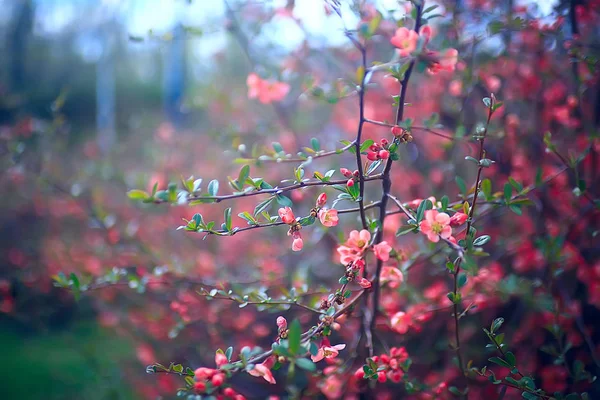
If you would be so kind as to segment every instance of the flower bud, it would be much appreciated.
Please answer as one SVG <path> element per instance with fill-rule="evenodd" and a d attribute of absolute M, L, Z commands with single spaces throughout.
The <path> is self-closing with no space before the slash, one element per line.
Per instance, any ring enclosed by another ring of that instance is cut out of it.
<path fill-rule="evenodd" d="M 347 178 L 350 178 L 352 176 L 352 172 L 346 168 L 340 168 L 340 171 L 343 176 Z"/>
<path fill-rule="evenodd" d="M 450 219 L 450 225 L 456 226 L 461 225 L 467 221 L 468 217 L 468 215 L 462 212 L 456 212 Z"/>
<path fill-rule="evenodd" d="M 280 316 L 278 317 L 277 318 L 276 323 L 279 330 L 283 330 L 287 329 L 287 321 L 285 317 L 281 316 Z"/>
<path fill-rule="evenodd" d="M 347 186 L 350 187 L 354 186 L 355 182 L 354 183 L 354 179 L 349 179 L 347 182 Z"/>
<path fill-rule="evenodd" d="M 225 375 L 222 373 L 217 373 L 212 377 L 211 382 L 213 386 L 218 387 L 222 385 L 225 381 Z"/>
<path fill-rule="evenodd" d="M 384 160 L 388 159 L 390 154 L 388 150 L 381 150 L 380 152 L 379 150 L 378 157 L 383 160 Z"/>
<path fill-rule="evenodd" d="M 382 138 L 380 142 L 382 147 L 386 147 L 389 143 L 389 142 L 386 138 Z"/>
<path fill-rule="evenodd" d="M 316 207 L 322 208 L 326 203 L 327 201 L 327 197 L 326 193 L 322 192 L 318 197 L 316 203 Z"/>
<path fill-rule="evenodd" d="M 218 369 L 219 368 L 228 363 L 228 362 L 227 358 L 225 354 L 221 352 L 217 352 L 215 355 L 215 363 Z"/>
<path fill-rule="evenodd" d="M 367 159 L 371 161 L 375 161 L 379 159 L 379 156 L 377 152 L 371 151 L 367 153 Z"/>
<path fill-rule="evenodd" d="M 398 126 L 393 126 L 391 129 L 391 133 L 396 137 L 401 136 L 403 133 L 404 129 Z"/>

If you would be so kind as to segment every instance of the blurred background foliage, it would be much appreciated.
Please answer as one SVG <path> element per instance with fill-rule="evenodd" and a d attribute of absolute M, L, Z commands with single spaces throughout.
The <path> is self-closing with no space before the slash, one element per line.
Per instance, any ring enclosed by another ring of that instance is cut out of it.
<path fill-rule="evenodd" d="M 195 289 L 230 282 L 239 292 L 254 284 L 259 292 L 270 286 L 321 291 L 321 284 L 336 280 L 336 273 L 319 267 L 332 260 L 331 251 L 339 236 L 316 228 L 309 238 L 317 244 L 305 259 L 289 253 L 285 232 L 265 233 L 264 240 L 236 237 L 205 240 L 174 229 L 193 214 L 189 208 L 135 206 L 124 195 L 131 188 L 150 189 L 156 181 L 163 190 L 170 183 L 193 174 L 207 181 L 237 175 L 240 165 L 232 160 L 253 158 L 277 140 L 287 149 L 304 147 L 313 135 L 320 139 L 322 148 L 333 149 L 355 133 L 356 107 L 344 92 L 355 75 L 357 60 L 342 28 L 360 23 L 359 9 L 372 2 L 380 9 L 396 7 L 396 1 L 344 2 L 344 20 L 325 14 L 323 1 L 172 1 L 0 0 L 0 158 L 2 196 L 0 214 L 0 366 L 2 399 L 125 399 L 170 397 L 181 383 L 171 378 L 144 375 L 145 365 L 160 361 L 212 366 L 214 349 L 232 344 L 269 346 L 276 314 L 257 316 L 232 304 L 195 298 Z M 533 182 L 537 167 L 544 165 L 541 130 L 558 124 L 545 113 L 543 97 L 526 78 L 513 87 L 503 72 L 506 64 L 494 65 L 512 44 L 527 49 L 512 57 L 534 71 L 526 76 L 539 77 L 548 88 L 570 74 L 568 62 L 550 71 L 538 71 L 535 57 L 545 52 L 569 59 L 561 44 L 563 31 L 533 49 L 511 37 L 510 29 L 492 36 L 488 24 L 511 12 L 514 2 L 465 1 L 461 11 L 465 36 L 474 31 L 483 33 L 476 43 L 451 36 L 453 19 L 444 17 L 436 26 L 439 46 L 456 45 L 469 63 L 461 73 L 462 95 L 447 96 L 449 77 L 417 78 L 409 116 L 421 120 L 436 112 L 447 133 L 462 136 L 474 130 L 480 118 L 480 99 L 499 85 L 512 115 L 519 115 L 523 130 L 510 136 L 511 119 L 503 116 L 489 156 L 498 161 L 493 174 L 503 178 L 518 171 L 521 182 Z M 433 136 L 423 136 L 401 153 L 411 168 L 403 175 L 405 200 L 437 194 L 457 194 L 455 174 L 473 180 L 467 168 L 454 167 L 452 161 L 463 160 L 464 143 L 450 144 Z M 539 305 L 553 301 L 534 291 L 545 272 L 535 271 L 527 282 L 511 277 L 498 286 L 503 302 L 490 301 L 495 311 L 518 310 L 507 322 L 519 330 L 525 307 L 515 307 L 514 295 Z M 53 287 L 52 276 L 60 271 L 83 273 L 97 278 L 112 273 L 136 276 L 124 286 L 93 291 L 77 301 L 70 293 Z M 292 94 L 279 106 L 261 106 L 247 99 L 246 76 L 254 71 L 292 84 Z M 390 95 L 397 93 L 397 85 L 378 78 L 368 114 L 381 121 L 392 118 Z M 574 262 L 561 253 L 555 265 L 583 263 L 591 267 L 598 258 L 598 240 L 573 239 L 569 246 Z M 537 245 L 550 258 L 552 239 L 540 221 L 549 206 L 552 224 L 566 224 L 545 199 L 528 220 L 542 239 Z M 414 349 L 438 351 L 423 357 L 427 362 L 452 364 L 442 356 L 447 345 L 444 333 L 423 343 L 418 336 L 406 338 Z M 527 2 L 533 18 L 566 13 L 570 2 Z M 291 176 L 292 167 L 269 166 L 251 171 L 274 181 Z M 599 315 L 575 279 L 568 291 L 579 293 L 587 322 Z M 491 219 L 492 233 L 518 232 L 522 227 L 499 215 Z M 387 60 L 392 53 L 388 39 L 374 39 L 372 60 Z M 513 266 L 515 242 L 507 235 L 509 252 L 495 252 L 490 262 Z M 243 376 L 235 383 L 262 398 L 268 393 Z M 306 101 L 310 79 L 323 86 L 315 101 Z M 223 207 L 203 208 L 204 217 L 220 220 Z M 365 136 L 376 139 L 388 132 L 387 128 L 369 127 Z M 308 211 L 314 193 L 292 198 Z M 594 99 L 594 80 L 586 80 L 583 98 Z M 569 145 L 570 127 L 563 124 L 555 129 Z M 440 272 L 425 276 L 423 286 L 441 282 Z M 402 288 L 400 295 L 422 300 L 421 292 Z M 340 166 L 323 161 L 310 167 L 323 171 Z M 572 227 L 576 233 L 597 229 L 591 218 L 589 225 Z M 582 76 L 593 76 L 596 57 L 585 60 L 591 67 Z M 535 255 L 532 246 L 524 251 L 527 267 Z M 168 279 L 171 286 L 152 285 L 152 279 Z M 173 311 L 173 304 L 187 304 L 189 312 Z M 240 201 L 239 210 L 254 208 L 255 203 Z M 526 333 L 536 322 L 523 318 Z M 522 160 L 537 160 L 520 170 Z M 487 321 L 498 313 L 489 312 L 481 319 Z M 291 22 L 290 9 L 301 23 Z"/>

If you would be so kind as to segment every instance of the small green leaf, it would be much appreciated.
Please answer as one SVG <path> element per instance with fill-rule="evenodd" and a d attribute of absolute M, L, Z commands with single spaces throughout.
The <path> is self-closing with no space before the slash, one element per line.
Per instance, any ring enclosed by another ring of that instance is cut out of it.
<path fill-rule="evenodd" d="M 250 165 L 244 165 L 241 169 L 238 176 L 238 184 L 242 189 L 244 185 L 249 176 L 250 169 Z"/>
<path fill-rule="evenodd" d="M 140 190 L 135 189 L 127 192 L 127 196 L 131 199 L 136 200 L 144 200 L 150 197 L 150 196 L 147 192 Z"/>
<path fill-rule="evenodd" d="M 310 142 L 311 142 L 311 146 L 313 150 L 317 152 L 320 151 L 320 144 L 317 138 L 312 138 Z"/>
<path fill-rule="evenodd" d="M 232 210 L 231 208 L 227 208 L 224 212 L 224 216 L 226 228 L 229 231 L 231 231 L 232 227 L 232 218 L 231 214 Z"/>
<path fill-rule="evenodd" d="M 368 139 L 364 141 L 360 147 L 360 149 L 361 153 L 367 150 L 370 146 L 374 144 L 374 142 L 372 139 Z"/>
<path fill-rule="evenodd" d="M 299 321 L 296 318 L 290 325 L 288 332 L 288 349 L 291 355 L 297 355 L 300 349 L 301 335 L 301 327 Z"/>
<path fill-rule="evenodd" d="M 301 368 L 307 371 L 312 372 L 316 371 L 316 364 L 309 359 L 305 358 L 300 358 L 295 360 L 296 365 Z"/>
<path fill-rule="evenodd" d="M 283 148 L 280 143 L 276 142 L 274 142 L 273 141 L 272 146 L 276 153 L 280 153 L 283 152 Z"/>
<path fill-rule="evenodd" d="M 497 318 L 493 321 L 490 329 L 491 333 L 495 333 L 502 325 L 504 322 L 504 318 L 500 317 L 498 318 Z"/>
<path fill-rule="evenodd" d="M 482 235 L 474 240 L 473 243 L 474 246 L 480 246 L 484 245 L 490 241 L 491 239 L 492 238 L 488 235 Z"/>
<path fill-rule="evenodd" d="M 509 203 L 512 197 L 512 190 L 513 190 L 512 186 L 508 183 L 507 182 L 504 186 L 504 197 L 507 204 Z"/>
<path fill-rule="evenodd" d="M 417 209 L 416 220 L 417 224 L 422 221 L 425 211 L 433 208 L 433 204 L 432 203 L 429 199 L 424 199 L 426 200 L 421 201 Z"/>
<path fill-rule="evenodd" d="M 504 360 L 498 357 L 492 357 L 488 359 L 491 362 L 504 367 L 510 368 L 511 366 Z"/>
<path fill-rule="evenodd" d="M 210 182 L 208 186 L 208 192 L 209 196 L 213 197 L 217 196 L 218 191 L 219 187 L 219 183 L 218 180 L 215 179 Z"/>
<path fill-rule="evenodd" d="M 463 196 L 466 196 L 467 191 L 465 182 L 461 177 L 457 176 L 456 175 L 455 182 L 456 182 L 460 192 Z"/>
<path fill-rule="evenodd" d="M 255 217 L 260 214 L 264 211 L 268 209 L 272 203 L 274 201 L 275 197 L 271 197 L 261 202 L 255 207 L 254 212 L 254 217 Z"/>
<path fill-rule="evenodd" d="M 276 199 L 278 204 L 284 207 L 289 207 L 293 206 L 293 202 L 287 197 L 283 195 L 276 195 Z"/>

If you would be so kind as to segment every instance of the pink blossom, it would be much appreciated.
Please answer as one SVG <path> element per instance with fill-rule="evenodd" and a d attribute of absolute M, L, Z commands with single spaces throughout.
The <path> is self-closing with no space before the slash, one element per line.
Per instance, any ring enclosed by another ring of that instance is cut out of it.
<path fill-rule="evenodd" d="M 345 349 L 346 345 L 344 344 L 340 344 L 332 346 L 321 346 L 318 351 L 317 355 L 311 355 L 312 362 L 317 362 L 325 358 L 330 359 L 335 358 L 339 354 L 339 350 Z"/>
<path fill-rule="evenodd" d="M 386 242 L 388 241 L 383 241 L 373 246 L 373 249 L 376 256 L 379 260 L 384 261 L 384 262 L 389 260 L 390 256 L 389 255 L 392 249 L 392 247 Z"/>
<path fill-rule="evenodd" d="M 296 251 L 301 251 L 303 247 L 303 240 L 300 236 L 295 238 L 294 237 L 292 244 L 292 250 L 298 252 Z"/>
<path fill-rule="evenodd" d="M 344 388 L 344 383 L 338 375 L 331 374 L 326 378 L 320 388 L 323 393 L 327 399 L 338 399 L 342 397 Z"/>
<path fill-rule="evenodd" d="M 269 81 L 261 79 L 257 74 L 252 73 L 247 76 L 248 96 L 250 99 L 257 98 L 261 103 L 266 104 L 283 100 L 289 91 L 290 86 L 286 83 L 275 81 Z"/>
<path fill-rule="evenodd" d="M 403 281 L 403 274 L 399 269 L 394 267 L 384 266 L 381 272 L 381 281 L 382 285 L 387 283 L 389 287 L 393 289 L 398 288 Z"/>
<path fill-rule="evenodd" d="M 402 311 L 400 311 L 392 316 L 391 321 L 391 326 L 393 330 L 401 334 L 405 334 L 409 329 L 410 319 L 409 315 Z"/>
<path fill-rule="evenodd" d="M 396 30 L 394 37 L 392 37 L 390 41 L 393 46 L 399 49 L 399 53 L 401 57 L 405 57 L 410 55 L 417 47 L 417 43 L 420 36 L 414 30 L 410 30 L 404 27 L 403 27 Z"/>
<path fill-rule="evenodd" d="M 251 375 L 257 377 L 262 377 L 271 384 L 276 384 L 275 378 L 274 378 L 270 369 L 274 365 L 275 361 L 274 356 L 271 356 L 264 361 L 260 364 L 256 364 L 252 370 L 247 372 Z"/>
<path fill-rule="evenodd" d="M 345 265 L 358 260 L 362 258 L 364 252 L 368 246 L 371 238 L 371 233 L 367 230 L 362 230 L 360 231 L 354 230 L 350 232 L 348 240 L 344 245 L 340 245 L 337 249 L 337 251 L 340 255 L 340 262 Z"/>
<path fill-rule="evenodd" d="M 293 212 L 291 208 L 289 207 L 283 207 L 285 208 L 281 208 L 277 211 L 282 221 L 286 224 L 291 224 L 295 222 L 295 217 Z"/>
<path fill-rule="evenodd" d="M 448 214 L 444 213 L 440 213 L 436 210 L 427 210 L 425 213 L 425 219 L 420 222 L 420 228 L 422 233 L 425 234 L 430 241 L 436 243 L 439 241 L 440 236 L 444 239 L 448 239 L 452 234 L 452 229 L 450 225 L 450 218 Z"/>
<path fill-rule="evenodd" d="M 368 279 L 364 278 L 360 278 L 357 282 L 363 289 L 367 289 L 371 288 L 372 284 Z"/>
<path fill-rule="evenodd" d="M 426 47 L 429 42 L 433 34 L 432 35 L 432 30 L 430 25 L 424 25 L 419 31 L 419 36 L 423 38 L 424 42 L 423 46 Z"/>
<path fill-rule="evenodd" d="M 321 209 L 318 214 L 319 219 L 324 226 L 328 227 L 332 227 L 337 225 L 339 220 L 338 213 L 339 212 L 335 209 Z"/>

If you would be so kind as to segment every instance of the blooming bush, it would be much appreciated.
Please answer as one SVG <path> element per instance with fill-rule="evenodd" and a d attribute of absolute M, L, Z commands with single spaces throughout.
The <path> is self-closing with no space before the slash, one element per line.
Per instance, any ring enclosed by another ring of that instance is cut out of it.
<path fill-rule="evenodd" d="M 367 4 L 359 10 L 359 26 L 344 29 L 349 45 L 335 50 L 345 55 L 342 81 L 314 61 L 302 65 L 304 48 L 279 66 L 285 74 L 255 58 L 242 86 L 245 99 L 233 101 L 231 116 L 240 130 L 259 130 L 262 120 L 246 104 L 270 110 L 279 136 L 268 147 L 260 137 L 250 151 L 245 137 L 222 157 L 215 154 L 213 141 L 200 142 L 191 134 L 177 142 L 164 126 L 154 140 L 190 157 L 167 159 L 162 167 L 174 176 L 196 166 L 203 176 L 168 183 L 164 173 L 120 181 L 139 208 L 114 201 L 118 188 L 92 194 L 93 202 L 112 212 L 97 211 L 101 234 L 83 232 L 85 245 L 69 248 L 49 235 L 44 258 L 56 286 L 70 289 L 76 297 L 97 291 L 106 325 L 117 327 L 121 283 L 146 294 L 147 304 L 126 314 L 131 324 L 148 332 L 161 345 L 139 345 L 138 356 L 150 374 L 166 379 L 160 390 L 194 398 L 245 398 L 288 397 L 449 399 L 468 398 L 586 399 L 600 394 L 594 379 L 600 365 L 596 356 L 600 277 L 597 236 L 598 202 L 598 110 L 590 89 L 598 85 L 597 61 L 585 34 L 597 37 L 598 5 L 592 2 L 554 11 L 551 25 L 543 25 L 530 8 L 510 5 L 501 19 L 487 20 L 493 2 L 469 2 L 469 14 L 456 2 L 428 3 L 416 0 L 391 13 Z M 64 218 L 89 219 L 76 196 L 70 196 L 41 207 L 60 231 Z M 302 111 L 300 127 L 321 105 L 332 104 L 328 121 L 317 121 L 325 134 L 310 138 L 313 127 L 296 129 L 291 111 Z M 243 46 L 251 46 L 231 9 L 230 29 Z M 326 3 L 330 18 L 343 19 L 349 10 L 334 1 Z M 0 289 L 4 313 L 14 311 L 7 281 Z M 291 8 L 275 10 L 271 17 L 294 19 Z M 15 248 L 9 262 L 24 265 L 26 257 Z M 22 185 L 15 167 L 6 176 L 11 185 Z M 201 165 L 195 152 L 210 148 Z M 67 262 L 83 266 L 63 273 Z M 563 15 L 572 17 L 569 34 Z M 119 215 L 119 226 L 105 215 Z M 160 349 L 171 358 L 161 360 Z M 171 377 L 180 378 L 175 389 Z"/>

